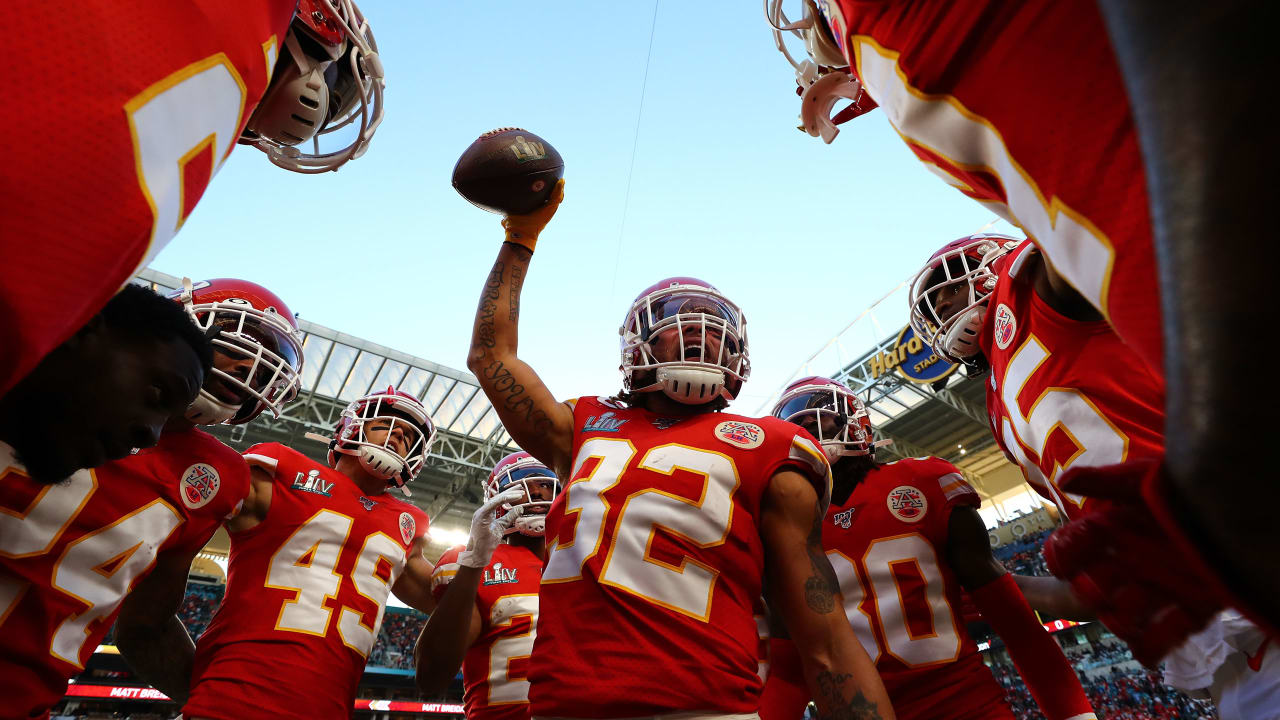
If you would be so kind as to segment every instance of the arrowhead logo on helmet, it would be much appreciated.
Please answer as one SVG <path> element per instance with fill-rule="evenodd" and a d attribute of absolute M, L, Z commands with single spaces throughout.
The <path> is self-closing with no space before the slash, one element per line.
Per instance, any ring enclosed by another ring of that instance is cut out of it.
<path fill-rule="evenodd" d="M 739 307 L 705 281 L 689 277 L 673 277 L 661 281 L 643 291 L 632 304 L 620 329 L 624 393 L 660 392 L 678 402 L 690 405 L 717 403 L 722 406 L 735 397 L 750 373 L 745 320 Z"/>

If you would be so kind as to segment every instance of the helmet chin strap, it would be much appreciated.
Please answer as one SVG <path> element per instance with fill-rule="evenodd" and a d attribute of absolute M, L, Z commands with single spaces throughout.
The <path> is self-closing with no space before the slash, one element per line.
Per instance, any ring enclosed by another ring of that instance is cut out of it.
<path fill-rule="evenodd" d="M 541 537 L 545 536 L 546 515 L 529 515 L 523 516 L 517 519 L 512 529 L 508 531 L 508 535 L 514 532 L 531 537 Z"/>
<path fill-rule="evenodd" d="M 362 468 L 372 476 L 384 480 L 389 480 L 404 470 L 404 463 L 393 453 L 383 448 L 364 445 L 359 448 L 358 460 Z"/>
<path fill-rule="evenodd" d="M 841 98 L 857 102 L 863 95 L 861 83 L 847 72 L 838 70 L 819 75 L 819 67 L 812 60 L 806 60 L 797 71 L 797 82 L 803 90 L 801 97 L 801 117 L 802 129 L 812 137 L 820 137 L 825 144 L 830 144 L 838 134 L 837 120 L 832 118 L 832 109 Z"/>
<path fill-rule="evenodd" d="M 943 339 L 943 345 L 947 353 L 957 358 L 971 358 L 980 352 L 979 342 L 980 333 L 983 326 L 987 307 L 983 305 L 974 308 L 950 328 Z"/>
<path fill-rule="evenodd" d="M 232 418 L 239 411 L 239 406 L 232 406 L 220 401 L 207 391 L 201 388 L 196 398 L 187 409 L 184 416 L 188 421 L 198 425 L 214 425 L 221 424 Z"/>
<path fill-rule="evenodd" d="M 732 399 L 724 388 L 726 379 L 724 371 L 697 367 L 659 367 L 656 371 L 656 379 L 655 386 L 671 399 L 685 405 L 701 405 L 715 400 L 723 396 L 728 400 Z"/>

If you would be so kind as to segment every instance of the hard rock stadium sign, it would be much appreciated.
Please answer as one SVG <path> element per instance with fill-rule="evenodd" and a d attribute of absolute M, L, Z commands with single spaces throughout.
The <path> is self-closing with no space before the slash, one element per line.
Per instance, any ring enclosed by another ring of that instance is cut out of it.
<path fill-rule="evenodd" d="M 899 334 L 892 347 L 871 357 L 869 363 L 872 376 L 878 377 L 894 370 L 906 379 L 916 383 L 929 384 L 946 378 L 959 367 L 939 357 L 916 335 L 910 326 L 906 326 Z"/>

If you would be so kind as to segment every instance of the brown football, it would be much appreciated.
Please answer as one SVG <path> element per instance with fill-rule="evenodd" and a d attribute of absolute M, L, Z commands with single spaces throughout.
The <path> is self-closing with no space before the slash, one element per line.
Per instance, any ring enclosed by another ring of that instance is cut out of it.
<path fill-rule="evenodd" d="M 557 182 L 563 175 L 564 163 L 558 151 L 539 136 L 520 128 L 500 128 L 483 134 L 466 149 L 457 162 L 453 171 L 452 184 L 459 194 L 476 206 L 487 211 L 505 215 L 518 215 L 532 212 L 546 203 Z"/>

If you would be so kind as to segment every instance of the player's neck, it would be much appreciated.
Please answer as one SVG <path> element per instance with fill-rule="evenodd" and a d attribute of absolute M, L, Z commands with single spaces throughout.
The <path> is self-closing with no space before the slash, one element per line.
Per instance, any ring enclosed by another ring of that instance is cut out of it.
<path fill-rule="evenodd" d="M 545 545 L 545 541 L 543 537 L 539 536 L 530 536 L 517 532 L 506 537 L 506 542 L 513 546 L 527 548 L 536 556 L 542 558 Z"/>
<path fill-rule="evenodd" d="M 663 392 L 649 392 L 640 396 L 642 401 L 638 406 L 658 415 L 682 417 L 711 412 L 708 405 L 691 405 L 680 403 L 668 397 Z"/>
<path fill-rule="evenodd" d="M 164 425 L 162 433 L 179 433 L 189 431 L 196 427 L 194 423 L 182 416 L 174 416 Z"/>
<path fill-rule="evenodd" d="M 386 479 L 374 477 L 364 470 L 357 457 L 350 455 L 342 455 L 339 459 L 335 469 L 349 478 L 359 487 L 362 493 L 368 497 L 373 497 L 384 493 L 388 487 Z"/>
<path fill-rule="evenodd" d="M 855 489 L 878 464 L 869 455 L 841 457 L 833 466 L 832 504 L 843 505 Z"/>

